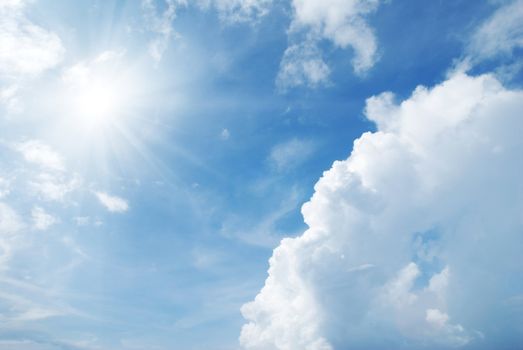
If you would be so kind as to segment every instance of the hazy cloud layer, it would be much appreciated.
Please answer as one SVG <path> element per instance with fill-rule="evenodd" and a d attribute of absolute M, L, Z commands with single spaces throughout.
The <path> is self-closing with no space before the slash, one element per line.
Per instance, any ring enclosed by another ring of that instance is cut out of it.
<path fill-rule="evenodd" d="M 386 93 L 367 99 L 366 118 L 376 123 L 378 131 L 364 133 L 354 144 L 354 149 L 348 160 L 335 162 L 316 185 L 313 197 L 301 210 L 309 229 L 297 238 L 284 239 L 271 257 L 268 279 L 254 301 L 243 306 L 242 312 L 248 322 L 243 328 L 240 340 L 245 349 L 317 350 L 322 349 L 417 348 L 442 349 L 472 344 L 476 347 L 522 343 L 523 339 L 521 304 L 517 305 L 523 293 L 523 269 L 520 263 L 520 254 L 523 244 L 523 188 L 520 180 L 523 176 L 523 140 L 519 132 L 523 129 L 523 91 L 505 89 L 492 75 L 472 76 L 457 74 L 433 88 L 418 87 L 408 99 L 397 104 L 392 93 Z M 495 315 L 496 326 L 490 320 Z"/>

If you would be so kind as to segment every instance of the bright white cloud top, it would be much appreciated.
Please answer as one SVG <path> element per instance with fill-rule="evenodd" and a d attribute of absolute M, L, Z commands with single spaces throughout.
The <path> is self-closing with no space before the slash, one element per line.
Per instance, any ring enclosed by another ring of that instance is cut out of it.
<path fill-rule="evenodd" d="M 377 125 L 378 131 L 363 134 L 354 144 L 354 149 L 348 160 L 335 162 L 316 185 L 313 198 L 301 208 L 308 230 L 300 237 L 284 239 L 271 258 L 269 274 L 264 286 L 254 301 L 243 306 L 242 312 L 249 322 L 242 329 L 241 342 L 246 349 L 330 349 L 390 346 L 417 349 L 424 344 L 432 349 L 460 346 L 490 337 L 501 338 L 508 344 L 517 339 L 510 339 L 523 320 L 514 301 L 520 299 L 522 269 L 520 251 L 523 241 L 523 190 L 521 186 L 523 143 L 520 132 L 523 128 L 523 91 L 505 89 L 492 75 L 472 76 L 457 74 L 433 88 L 418 87 L 408 99 L 397 104 L 390 92 L 367 99 L 366 116 Z M 489 321 L 492 314 L 500 315 L 503 323 L 494 325 Z"/>

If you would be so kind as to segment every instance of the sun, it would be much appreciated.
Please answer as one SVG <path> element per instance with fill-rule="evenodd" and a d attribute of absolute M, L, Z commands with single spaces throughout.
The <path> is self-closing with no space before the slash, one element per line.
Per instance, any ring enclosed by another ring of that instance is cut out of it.
<path fill-rule="evenodd" d="M 73 95 L 71 101 L 71 110 L 74 118 L 84 126 L 90 129 L 95 128 L 105 128 L 116 122 L 125 112 L 125 98 L 126 93 L 125 89 L 113 80 L 103 77 L 98 77 L 90 81 L 73 91 Z"/>
<path fill-rule="evenodd" d="M 132 111 L 132 105 L 136 98 L 136 87 L 139 86 L 135 76 L 126 68 L 125 62 L 120 55 L 107 51 L 90 61 L 79 63 L 64 71 L 62 78 L 63 84 L 63 98 L 64 104 L 62 114 L 73 128 L 78 128 L 85 132 L 90 132 L 104 130 L 123 125 Z"/>

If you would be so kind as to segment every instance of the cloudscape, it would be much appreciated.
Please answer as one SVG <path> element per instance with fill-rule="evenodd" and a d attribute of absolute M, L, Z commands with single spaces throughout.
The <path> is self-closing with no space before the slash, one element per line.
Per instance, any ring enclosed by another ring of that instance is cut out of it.
<path fill-rule="evenodd" d="M 520 350 L 523 344 L 523 0 L 440 1 L 381 0 L 0 0 L 0 350 L 416 350 L 421 349 Z"/>

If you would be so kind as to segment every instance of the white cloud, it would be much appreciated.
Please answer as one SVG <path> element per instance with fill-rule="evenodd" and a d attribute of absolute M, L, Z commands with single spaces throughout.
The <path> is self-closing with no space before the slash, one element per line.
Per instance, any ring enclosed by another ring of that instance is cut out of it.
<path fill-rule="evenodd" d="M 198 2 L 203 8 L 208 7 L 212 4 L 218 12 L 221 20 L 230 23 L 242 23 L 249 22 L 254 23 L 269 13 L 273 0 L 202 0 Z"/>
<path fill-rule="evenodd" d="M 10 193 L 10 183 L 7 179 L 0 177 L 0 199 L 6 196 Z"/>
<path fill-rule="evenodd" d="M 11 0 L 0 3 L 0 76 L 9 77 L 16 77 L 22 75 L 34 75 L 57 65 L 62 59 L 65 50 L 62 45 L 60 38 L 54 33 L 47 30 L 33 23 L 27 19 L 23 12 L 26 1 L 18 1 Z"/>
<path fill-rule="evenodd" d="M 306 86 L 312 88 L 327 85 L 329 82 L 330 69 L 323 59 L 321 52 L 317 47 L 316 43 L 310 42 L 301 43 L 293 45 L 287 48 L 280 63 L 280 67 L 276 81 L 277 88 L 281 91 L 285 91 L 291 88 L 299 86 Z"/>
<path fill-rule="evenodd" d="M 51 226 L 57 222 L 56 218 L 46 212 L 43 208 L 39 207 L 34 207 L 31 212 L 32 219 L 33 223 L 33 227 L 38 230 L 46 230 Z"/>
<path fill-rule="evenodd" d="M 56 176 L 45 173 L 40 173 L 33 180 L 29 181 L 29 187 L 39 196 L 43 199 L 49 201 L 63 201 L 66 197 L 66 195 L 79 187 L 81 181 L 78 177 L 74 177 L 68 180 L 61 176 Z"/>
<path fill-rule="evenodd" d="M 391 92 L 367 99 L 366 116 L 377 123 L 377 131 L 364 133 L 354 144 L 353 152 L 347 160 L 335 162 L 317 183 L 313 197 L 301 209 L 308 228 L 300 237 L 283 240 L 271 258 L 268 278 L 255 300 L 241 308 L 248 323 L 243 327 L 240 339 L 243 348 L 302 350 L 361 348 L 416 349 L 422 347 L 444 349 L 480 342 L 488 348 L 521 343 L 523 335 L 519 326 L 523 320 L 505 301 L 523 292 L 523 274 L 520 263 L 523 244 L 523 188 L 520 183 L 523 172 L 523 146 L 522 131 L 523 91 L 505 89 L 492 75 L 472 76 L 457 74 L 433 88 L 418 87 L 409 98 L 398 104 Z M 492 328 L 492 317 L 496 318 L 497 327 Z"/>
<path fill-rule="evenodd" d="M 9 206 L 8 204 L 0 202 L 0 271 L 6 269 L 6 261 L 11 257 L 13 248 L 12 238 L 16 236 L 24 227 L 23 221 L 16 211 Z"/>
<path fill-rule="evenodd" d="M 19 88 L 19 86 L 15 84 L 12 84 L 4 88 L 0 89 L 0 104 L 4 105 L 8 116 L 22 111 L 23 109 L 19 98 L 17 95 Z"/>
<path fill-rule="evenodd" d="M 89 216 L 78 216 L 73 218 L 74 223 L 78 226 L 85 226 L 89 224 L 90 222 L 91 221 Z"/>
<path fill-rule="evenodd" d="M 31 140 L 16 145 L 15 147 L 24 157 L 26 161 L 33 163 L 50 170 L 54 170 L 61 171 L 65 170 L 65 166 L 62 157 L 50 147 L 40 141 L 36 140 Z"/>
<path fill-rule="evenodd" d="M 285 142 L 275 145 L 272 149 L 269 156 L 269 160 L 275 168 L 276 170 L 282 172 L 297 167 L 305 161 L 312 155 L 316 147 L 315 143 L 310 140 L 305 140 L 294 138 Z"/>
<path fill-rule="evenodd" d="M 23 227 L 23 224 L 18 214 L 8 205 L 4 203 L 0 202 L 0 236 L 11 235 L 18 233 Z"/>
<path fill-rule="evenodd" d="M 303 85 L 315 87 L 326 83 L 330 72 L 329 68 L 322 58 L 321 53 L 317 47 L 318 43 L 325 40 L 337 47 L 342 49 L 351 48 L 354 54 L 352 61 L 354 72 L 360 76 L 371 68 L 378 59 L 377 50 L 377 41 L 373 31 L 366 21 L 366 17 L 378 8 L 380 0 L 292 0 L 293 13 L 292 22 L 289 31 L 291 44 L 284 54 L 277 80 L 277 86 L 290 87 Z M 303 40 L 296 40 L 300 36 L 306 38 Z"/>
<path fill-rule="evenodd" d="M 445 326 L 449 319 L 448 315 L 446 313 L 442 313 L 440 310 L 436 309 L 427 309 L 426 312 L 426 321 L 438 328 L 441 328 Z"/>
<path fill-rule="evenodd" d="M 156 37 L 150 41 L 148 50 L 151 57 L 157 62 L 161 61 L 164 54 L 168 47 L 169 43 L 173 36 L 177 35 L 172 25 L 172 23 L 176 17 L 176 14 L 179 7 L 187 6 L 188 2 L 184 0 L 163 0 L 165 8 L 162 12 L 159 10 L 154 0 L 142 0 L 142 7 L 147 29 L 156 35 Z"/>
<path fill-rule="evenodd" d="M 107 208 L 110 212 L 114 212 L 119 213 L 126 212 L 129 208 L 127 201 L 122 198 L 116 196 L 112 196 L 106 193 L 102 192 L 95 192 L 96 196 L 102 205 Z"/>
<path fill-rule="evenodd" d="M 468 47 L 468 58 L 474 63 L 482 60 L 494 58 L 500 55 L 511 55 L 514 49 L 523 47 L 523 0 L 515 0 L 513 1 L 507 1 L 496 10 L 494 14 L 481 25 L 475 32 L 472 37 Z"/>

